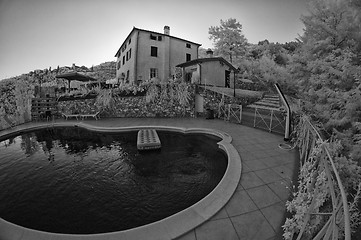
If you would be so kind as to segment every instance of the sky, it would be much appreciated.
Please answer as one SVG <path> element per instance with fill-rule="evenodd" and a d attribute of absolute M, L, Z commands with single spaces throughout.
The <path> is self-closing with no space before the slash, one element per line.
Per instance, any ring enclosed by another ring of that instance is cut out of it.
<path fill-rule="evenodd" d="M 307 14 L 306 5 L 306 0 L 0 0 L 0 80 L 30 72 L 36 69 L 54 68 L 58 66 L 70 66 L 74 63 L 78 66 L 90 67 L 104 62 L 117 60 L 114 56 L 118 49 L 132 29 L 134 27 L 162 33 L 165 25 L 170 26 L 170 35 L 201 44 L 203 48 L 213 48 L 213 43 L 209 38 L 208 30 L 212 26 L 220 26 L 220 20 L 235 18 L 243 27 L 243 32 L 249 43 L 255 43 L 267 39 L 271 42 L 278 42 L 282 43 L 295 40 L 303 31 L 303 25 L 300 19 L 301 14 Z"/>

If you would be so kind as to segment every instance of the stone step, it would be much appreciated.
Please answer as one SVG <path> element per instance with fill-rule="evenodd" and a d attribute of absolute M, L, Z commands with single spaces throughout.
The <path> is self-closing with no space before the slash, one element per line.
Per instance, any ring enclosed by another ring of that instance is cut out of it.
<path fill-rule="evenodd" d="M 273 107 L 280 107 L 280 104 L 278 103 L 262 102 L 256 102 L 252 104 L 257 105 L 268 106 Z"/>
<path fill-rule="evenodd" d="M 280 107 L 279 96 L 277 95 L 265 95 L 262 99 L 250 105 L 247 106 L 253 108 L 258 108 L 272 110 L 279 110 L 281 106 Z"/>

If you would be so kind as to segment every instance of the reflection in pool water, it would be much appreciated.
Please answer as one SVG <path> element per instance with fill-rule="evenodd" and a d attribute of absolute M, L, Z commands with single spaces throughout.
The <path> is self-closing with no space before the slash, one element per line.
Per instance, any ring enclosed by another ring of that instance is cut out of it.
<path fill-rule="evenodd" d="M 136 132 L 118 133 L 98 133 L 72 127 L 47 129 L 30 132 L 0 142 L 0 217 L 16 224 L 38 230 L 61 233 L 88 234 L 125 230 L 153 222 L 174 214 L 194 204 L 213 190 L 223 176 L 228 163 L 224 153 L 218 149 L 216 137 L 165 132 L 158 132 L 162 145 L 161 151 L 138 152 L 136 148 Z"/>

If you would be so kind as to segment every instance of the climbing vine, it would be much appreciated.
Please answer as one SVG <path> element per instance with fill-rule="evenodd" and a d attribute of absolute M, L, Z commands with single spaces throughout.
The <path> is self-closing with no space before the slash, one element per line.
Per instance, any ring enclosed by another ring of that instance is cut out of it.
<path fill-rule="evenodd" d="M 316 128 L 312 128 L 307 117 L 301 117 L 295 132 L 297 133 L 295 144 L 298 146 L 301 158 L 301 166 L 297 188 L 293 194 L 293 199 L 286 203 L 287 210 L 294 215 L 290 218 L 287 218 L 283 226 L 284 232 L 283 236 L 286 240 L 293 239 L 294 235 L 298 234 L 302 235 L 303 239 L 310 239 L 319 233 L 320 229 L 324 227 L 326 222 L 332 218 L 332 229 L 333 233 L 337 232 L 335 236 L 343 236 L 345 231 L 344 224 L 343 208 L 346 208 L 350 215 L 351 231 L 357 228 L 361 220 L 357 220 L 360 214 L 356 206 L 360 198 L 361 190 L 361 169 L 356 163 L 346 156 L 342 156 L 343 148 L 341 142 L 336 140 L 329 142 L 323 141 L 316 131 Z M 335 172 L 331 171 L 331 158 L 336 167 L 337 173 L 341 180 L 342 186 L 339 186 L 335 176 Z M 349 203 L 342 202 L 340 187 L 344 188 Z"/>

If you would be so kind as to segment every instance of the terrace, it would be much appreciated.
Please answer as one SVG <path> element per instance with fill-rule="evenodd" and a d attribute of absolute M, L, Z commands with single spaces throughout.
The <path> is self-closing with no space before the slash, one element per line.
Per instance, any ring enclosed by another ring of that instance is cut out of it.
<path fill-rule="evenodd" d="M 57 120 L 53 122 L 32 122 L 17 126 L 0 132 L 2 136 L 14 131 L 44 125 L 50 126 L 59 123 L 76 124 L 85 123 L 95 127 L 123 127 L 160 126 L 186 128 L 205 128 L 218 130 L 229 134 L 233 139 L 232 144 L 237 150 L 241 158 L 241 178 L 237 188 L 229 202 L 215 215 L 201 225 L 181 236 L 177 239 L 281 239 L 283 232 L 281 227 L 284 223 L 286 215 L 285 201 L 289 198 L 297 174 L 299 159 L 297 150 L 285 150 L 279 147 L 279 143 L 283 143 L 283 136 L 266 132 L 258 129 L 226 122 L 222 120 L 206 120 L 198 118 L 167 119 L 161 118 L 139 118 L 135 119 L 125 118 L 109 118 L 99 120 L 71 121 Z M 138 239 L 147 239 L 151 233 L 155 238 L 158 233 L 143 232 L 147 237 L 140 235 Z M 7 232 L 5 239 L 13 239 L 18 233 Z M 5 226 L 0 224 L 1 229 Z"/>
<path fill-rule="evenodd" d="M 283 227 L 286 217 L 293 217 L 286 210 L 286 201 L 296 197 L 291 195 L 297 182 L 299 166 L 300 162 L 305 166 L 317 155 L 321 160 L 312 166 L 317 169 L 308 169 L 314 176 L 306 176 L 302 181 L 312 180 L 308 190 L 311 198 L 302 214 L 302 224 L 299 237 L 309 233 L 305 230 L 314 216 L 322 216 L 325 223 L 315 234 L 317 239 L 324 236 L 338 235 L 339 223 L 344 222 L 345 239 L 350 239 L 348 208 L 344 197 L 343 188 L 328 151 L 326 145 L 312 126 L 307 123 L 303 128 L 296 131 L 298 139 L 297 149 L 284 149 L 284 136 L 278 133 L 285 132 L 284 112 L 269 106 L 264 107 L 264 103 L 259 109 L 266 109 L 269 113 L 263 113 L 255 108 L 239 105 L 233 110 L 234 104 L 224 104 L 224 94 L 215 94 L 203 91 L 208 106 L 218 109 L 218 117 L 223 119 L 206 120 L 202 118 L 196 118 L 190 114 L 193 110 L 184 106 L 164 105 L 166 98 L 159 101 L 162 108 L 158 109 L 156 105 L 139 110 L 139 106 L 146 106 L 148 102 L 144 96 L 123 99 L 116 104 L 126 104 L 117 106 L 113 108 L 119 111 L 132 109 L 134 112 L 117 112 L 114 116 L 105 114 L 104 118 L 98 121 L 89 119 L 71 120 L 53 119 L 52 121 L 28 122 L 0 132 L 0 138 L 14 131 L 41 126 L 51 127 L 56 124 L 64 124 L 68 125 L 83 124 L 96 128 L 113 127 L 117 128 L 154 126 L 159 127 L 164 127 L 212 129 L 226 133 L 232 138 L 232 144 L 236 149 L 241 159 L 241 177 L 234 180 L 239 182 L 229 201 L 215 215 L 207 217 L 205 222 L 193 229 L 188 229 L 180 234 L 175 225 L 171 230 L 163 228 L 153 231 L 144 230 L 132 235 L 131 239 L 161 238 L 159 234 L 167 231 L 167 239 L 281 239 L 284 232 Z M 320 205 L 315 206 L 315 200 L 318 196 L 320 190 L 315 187 L 315 181 L 323 181 L 318 179 L 319 174 L 327 174 L 322 184 L 329 184 L 321 194 L 330 195 L 328 201 L 332 203 L 332 213 L 319 209 Z M 0 221 L 0 229 L 5 239 L 16 239 L 24 234 L 21 232 L 12 230 L 12 227 Z M 78 103 L 74 101 L 70 103 L 77 105 L 77 109 L 84 109 L 88 106 L 94 106 L 94 101 L 88 103 L 86 99 Z M 107 239 L 113 237 L 121 237 L 124 233 L 118 232 L 113 234 L 97 235 L 97 239 Z M 171 109 L 178 109 L 180 112 L 166 112 L 165 118 L 158 118 L 158 114 L 164 113 L 164 108 Z M 39 235 L 25 235 L 24 239 L 38 239 Z M 327 162 L 331 162 L 332 168 L 328 167 Z M 297 234 L 297 230 L 293 229 L 293 234 Z M 149 109 L 154 111 L 149 114 Z M 180 114 L 185 114 L 179 119 Z M 152 115 L 141 115 L 145 113 Z M 90 236 L 81 236 L 85 238 Z"/>

